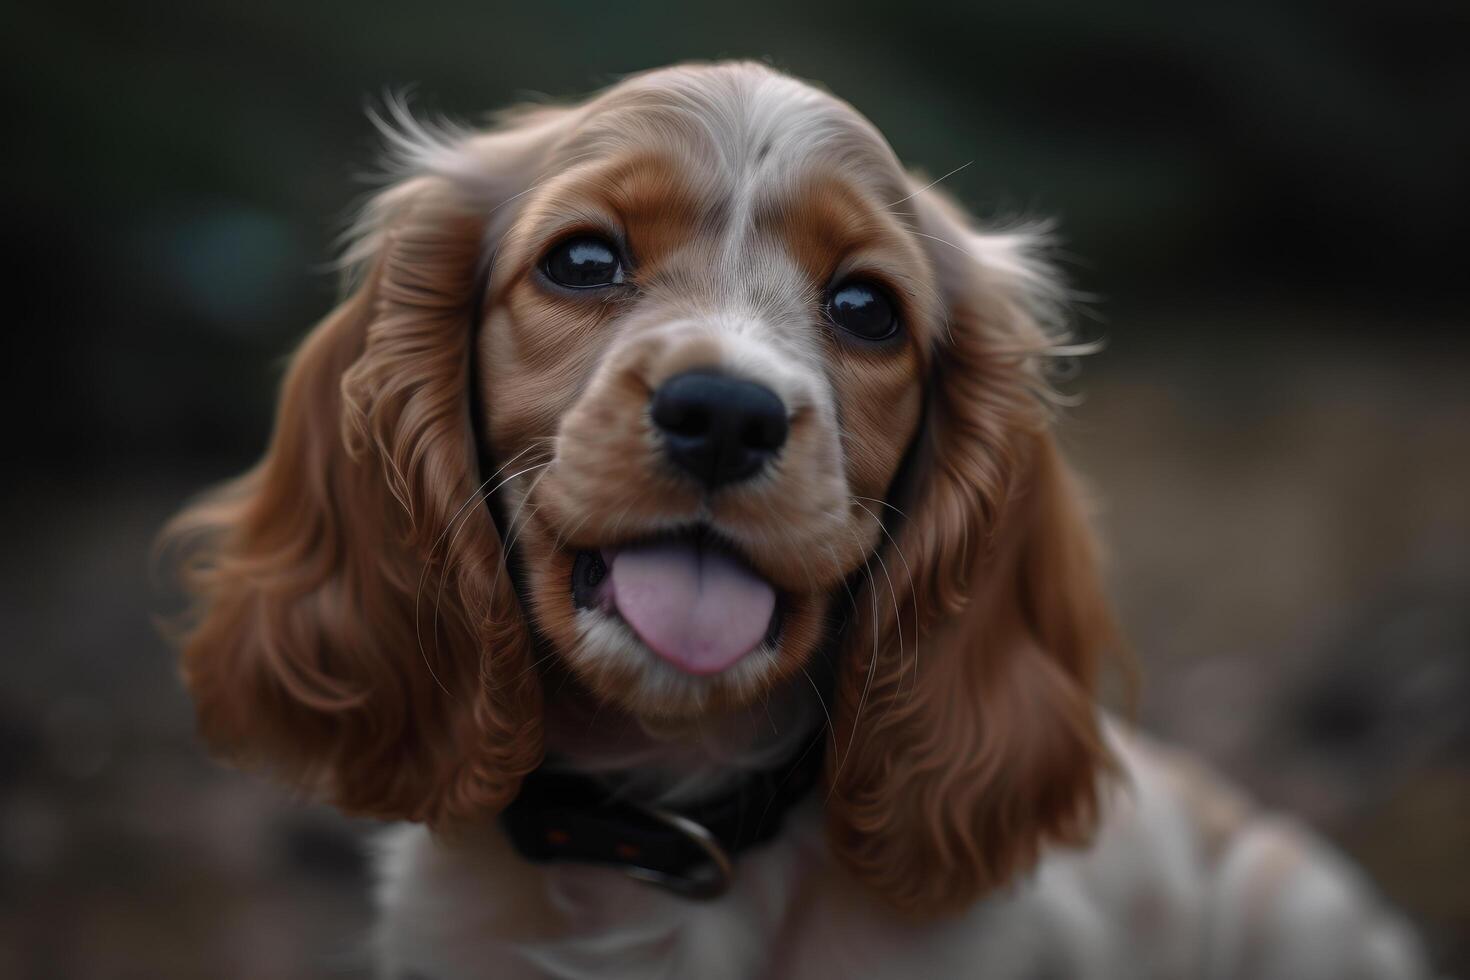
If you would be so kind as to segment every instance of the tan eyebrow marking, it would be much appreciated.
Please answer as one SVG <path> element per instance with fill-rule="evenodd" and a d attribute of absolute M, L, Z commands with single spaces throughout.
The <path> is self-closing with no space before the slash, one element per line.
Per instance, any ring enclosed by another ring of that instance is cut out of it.
<path fill-rule="evenodd" d="M 619 161 L 594 180 L 588 191 L 621 223 L 634 262 L 643 273 L 651 272 L 669 255 L 699 235 L 723 223 L 727 210 L 726 202 L 699 193 L 683 169 L 676 162 L 658 154 L 638 153 Z"/>
<path fill-rule="evenodd" d="M 893 242 L 893 235 L 875 213 L 872 205 L 846 181 L 839 178 L 818 176 L 804 181 L 793 191 L 777 199 L 763 201 L 753 212 L 752 223 L 757 232 L 775 236 L 783 241 L 796 264 L 812 281 L 824 284 L 832 275 L 843 256 L 859 249 Z"/>

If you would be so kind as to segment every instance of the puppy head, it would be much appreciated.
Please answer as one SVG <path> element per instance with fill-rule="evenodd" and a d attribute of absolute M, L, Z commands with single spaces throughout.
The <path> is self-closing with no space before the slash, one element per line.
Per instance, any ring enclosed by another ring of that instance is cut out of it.
<path fill-rule="evenodd" d="M 553 662 L 599 699 L 644 719 L 695 719 L 754 702 L 825 654 L 839 662 L 829 763 L 831 841 L 839 856 L 883 896 L 917 912 L 952 908 L 1028 865 L 1046 839 L 1079 839 L 1091 824 L 1096 770 L 1105 763 L 1090 697 L 1097 655 L 1109 632 L 1075 495 L 1050 442 L 1040 355 L 1054 344 L 1037 315 L 1051 287 L 1021 238 L 977 234 L 949 204 L 908 177 L 878 133 L 846 104 L 758 65 L 679 67 L 632 78 L 581 106 L 532 111 L 479 136 L 398 133 L 407 176 L 370 207 L 353 257 L 362 270 L 357 292 L 308 338 L 289 370 L 272 447 L 258 468 L 179 518 L 201 615 L 185 642 L 183 664 L 207 738 L 234 756 L 267 763 L 354 811 L 447 824 L 501 808 L 541 757 L 542 670 Z"/>
<path fill-rule="evenodd" d="M 504 487 L 507 536 L 514 536 L 536 623 L 566 665 L 598 695 L 639 714 L 684 717 L 749 701 L 800 670 L 826 636 L 829 603 L 877 546 L 883 499 L 920 421 L 924 371 L 944 317 L 928 260 L 903 216 L 887 208 L 910 194 L 904 173 L 878 135 L 847 107 L 781 75 L 742 67 L 667 71 L 635 79 L 590 104 L 547 162 L 550 177 L 527 191 L 495 254 L 476 351 L 484 427 L 494 457 L 545 460 L 545 470 Z"/>

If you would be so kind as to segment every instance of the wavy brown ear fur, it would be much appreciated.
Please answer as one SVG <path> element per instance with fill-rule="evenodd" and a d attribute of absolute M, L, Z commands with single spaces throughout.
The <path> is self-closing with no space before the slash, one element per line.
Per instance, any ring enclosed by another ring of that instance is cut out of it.
<path fill-rule="evenodd" d="M 508 576 L 498 576 L 502 546 L 480 494 L 468 400 L 472 318 L 489 213 L 525 182 L 517 173 L 532 156 L 523 129 L 450 145 L 419 130 L 393 134 L 415 175 L 383 194 L 370 207 L 354 257 L 365 270 L 357 291 L 311 333 L 289 363 L 270 447 L 257 467 L 177 517 L 165 535 L 181 552 L 184 583 L 197 600 L 194 616 L 183 632 L 182 667 L 204 737 L 215 750 L 240 763 L 258 764 L 354 813 L 443 824 L 502 808 L 541 757 L 540 690 L 529 656 L 530 639 Z"/>
<path fill-rule="evenodd" d="M 1084 843 L 1097 820 L 1098 777 L 1110 765 L 1093 699 L 1101 655 L 1113 645 L 1114 629 L 1097 574 L 1094 547 L 1077 488 L 1053 441 L 1041 355 L 1056 344 L 1037 315 L 1051 282 L 1027 253 L 1025 236 L 986 236 L 970 231 L 957 209 L 928 190 L 917 195 L 922 232 L 947 243 L 931 250 L 949 309 L 948 330 L 933 355 L 926 423 L 894 498 L 903 518 L 884 560 L 896 594 L 890 604 L 885 576 L 879 578 L 873 616 L 859 620 L 838 681 L 829 838 L 842 861 L 889 903 L 916 916 L 954 912 L 1033 866 L 1045 843 Z"/>

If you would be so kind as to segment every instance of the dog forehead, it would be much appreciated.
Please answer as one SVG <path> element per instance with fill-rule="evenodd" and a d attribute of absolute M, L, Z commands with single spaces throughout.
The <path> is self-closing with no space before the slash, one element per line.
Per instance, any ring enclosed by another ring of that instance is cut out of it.
<path fill-rule="evenodd" d="M 681 66 L 634 76 L 585 105 L 581 122 L 557 154 L 565 161 L 657 150 L 683 160 L 704 185 L 701 189 L 707 196 L 737 199 L 795 184 L 812 171 L 838 172 L 867 186 L 873 194 L 901 196 L 905 178 L 898 160 L 877 129 L 848 104 L 804 82 L 755 63 Z"/>
<path fill-rule="evenodd" d="M 503 269 L 518 268 L 571 227 L 596 227 L 622 234 L 641 273 L 638 303 L 618 320 L 617 335 L 627 338 L 677 322 L 698 323 L 746 352 L 758 350 L 808 371 L 815 370 L 827 351 L 814 315 L 834 277 L 858 262 L 881 265 L 923 292 L 927 273 L 904 214 L 885 208 L 908 195 L 907 176 L 881 135 L 849 105 L 807 84 L 755 64 L 678 67 L 633 77 L 576 109 L 577 119 L 554 149 L 522 207 Z"/>

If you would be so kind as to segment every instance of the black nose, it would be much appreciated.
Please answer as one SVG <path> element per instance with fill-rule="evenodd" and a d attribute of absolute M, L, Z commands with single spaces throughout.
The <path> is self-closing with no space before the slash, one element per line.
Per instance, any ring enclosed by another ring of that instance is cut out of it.
<path fill-rule="evenodd" d="M 711 489 L 751 477 L 777 452 L 787 439 L 788 427 L 785 405 L 775 393 L 761 385 L 712 371 L 691 371 L 671 377 L 656 390 L 651 403 L 651 417 L 663 434 L 667 454 L 679 466 Z"/>

